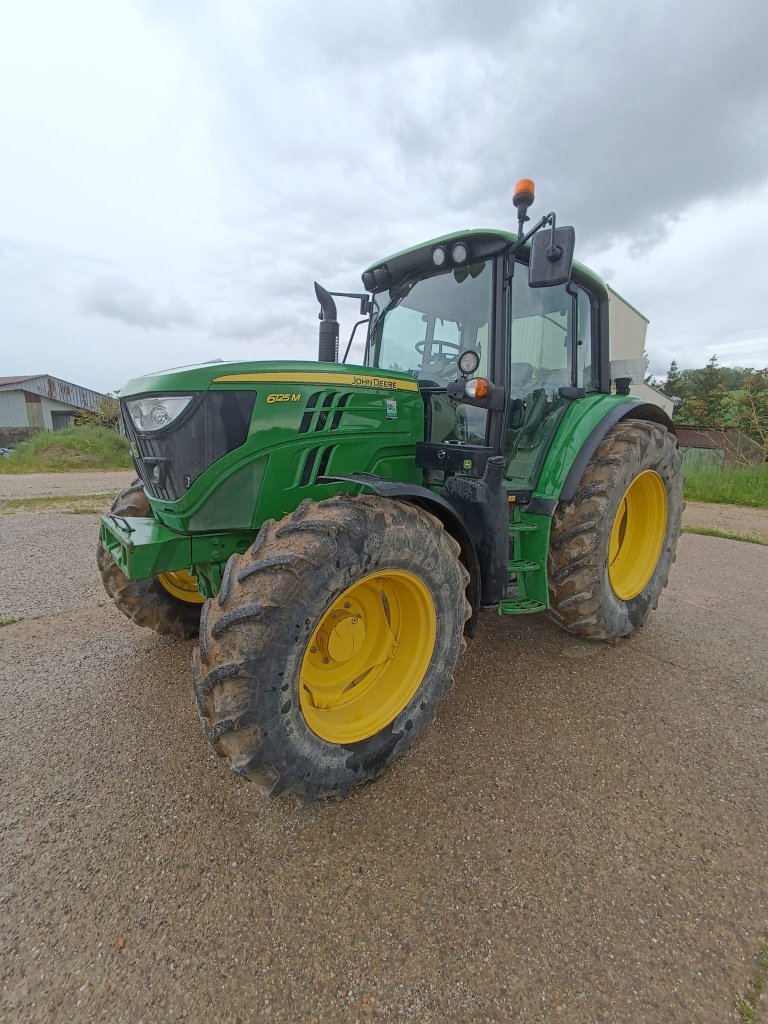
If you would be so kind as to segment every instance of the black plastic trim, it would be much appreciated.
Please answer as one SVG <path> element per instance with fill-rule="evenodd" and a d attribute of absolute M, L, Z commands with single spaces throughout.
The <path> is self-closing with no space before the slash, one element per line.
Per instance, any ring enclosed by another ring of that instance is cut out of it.
<path fill-rule="evenodd" d="M 547 499 L 534 497 L 525 508 L 525 511 L 532 514 L 543 515 L 551 517 L 558 503 L 556 499 Z"/>

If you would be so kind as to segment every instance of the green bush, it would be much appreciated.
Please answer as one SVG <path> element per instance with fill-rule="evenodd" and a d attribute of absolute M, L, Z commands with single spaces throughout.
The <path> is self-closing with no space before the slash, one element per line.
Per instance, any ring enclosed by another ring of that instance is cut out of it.
<path fill-rule="evenodd" d="M 0 459 L 0 474 L 21 473 L 125 469 L 131 467 L 128 443 L 119 433 L 103 427 L 81 426 L 58 431 L 41 433 L 18 445 L 11 456 Z"/>
<path fill-rule="evenodd" d="M 684 494 L 687 500 L 731 504 L 761 508 L 768 508 L 768 465 L 764 464 L 759 466 L 729 469 L 703 469 L 686 472 Z"/>

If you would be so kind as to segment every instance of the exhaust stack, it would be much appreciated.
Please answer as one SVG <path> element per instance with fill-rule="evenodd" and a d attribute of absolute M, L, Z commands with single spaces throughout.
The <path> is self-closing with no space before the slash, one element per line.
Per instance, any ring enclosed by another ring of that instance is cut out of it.
<path fill-rule="evenodd" d="M 321 307 L 320 315 L 318 359 L 322 362 L 337 363 L 339 354 L 339 326 L 336 306 L 332 295 L 324 288 L 315 281 L 314 286 L 316 295 Z"/>

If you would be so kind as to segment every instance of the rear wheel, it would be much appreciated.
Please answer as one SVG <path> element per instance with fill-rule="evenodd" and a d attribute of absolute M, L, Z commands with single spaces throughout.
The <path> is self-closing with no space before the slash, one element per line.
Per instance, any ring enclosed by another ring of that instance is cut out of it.
<path fill-rule="evenodd" d="M 610 429 L 589 462 L 573 500 L 557 508 L 552 527 L 548 570 L 552 617 L 567 630 L 583 637 L 616 641 L 642 626 L 651 610 L 656 608 L 675 556 L 683 506 L 681 464 L 674 437 L 660 424 L 637 420 L 625 420 Z"/>
<path fill-rule="evenodd" d="M 306 502 L 279 523 L 265 522 L 252 549 L 228 562 L 218 599 L 206 603 L 193 670 L 199 711 L 207 736 L 237 774 L 250 778 L 273 796 L 287 790 L 304 803 L 326 795 L 342 796 L 353 786 L 378 776 L 393 759 L 406 750 L 433 713 L 437 702 L 450 683 L 455 662 L 464 647 L 463 628 L 470 611 L 464 592 L 469 578 L 459 560 L 459 547 L 433 516 L 408 504 L 374 497 L 341 495 L 320 503 Z"/>
<path fill-rule="evenodd" d="M 204 599 L 197 589 L 195 577 L 183 570 L 160 574 L 153 578 L 137 580 L 129 579 L 119 568 L 100 541 L 97 550 L 97 562 L 105 589 L 119 609 L 136 624 L 152 629 L 161 634 L 169 634 L 189 638 L 198 635 L 201 610 Z M 110 511 L 117 516 L 148 518 L 152 516 L 152 508 L 139 480 L 117 494 Z"/>

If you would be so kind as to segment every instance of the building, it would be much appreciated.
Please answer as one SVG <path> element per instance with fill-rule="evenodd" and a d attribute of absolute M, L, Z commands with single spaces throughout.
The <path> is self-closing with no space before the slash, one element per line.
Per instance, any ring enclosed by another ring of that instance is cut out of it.
<path fill-rule="evenodd" d="M 12 446 L 36 433 L 61 429 L 71 426 L 77 412 L 84 409 L 96 412 L 102 394 L 47 375 L 29 375 L 31 376 L 0 377 L 0 446 Z"/>
<path fill-rule="evenodd" d="M 609 303 L 610 374 L 612 381 L 624 377 L 631 378 L 630 394 L 647 402 L 660 406 L 671 419 L 675 404 L 671 398 L 644 382 L 645 372 L 645 343 L 648 320 L 620 295 L 608 286 Z"/>
<path fill-rule="evenodd" d="M 713 469 L 761 464 L 764 460 L 764 453 L 762 447 L 747 435 L 735 428 L 721 429 L 679 426 L 676 430 L 684 470 Z"/>

